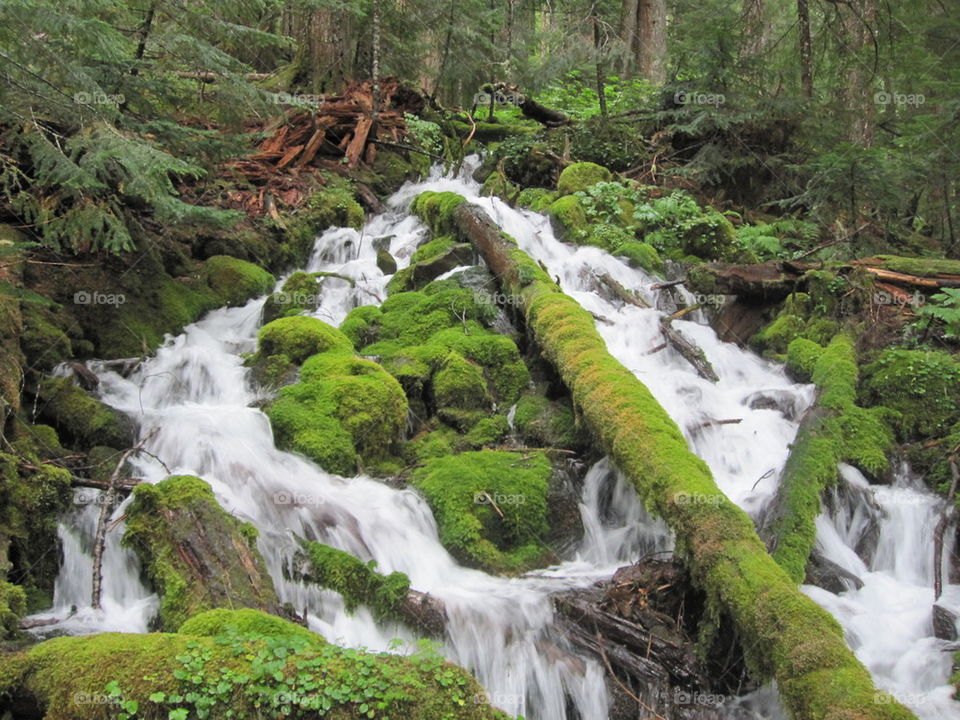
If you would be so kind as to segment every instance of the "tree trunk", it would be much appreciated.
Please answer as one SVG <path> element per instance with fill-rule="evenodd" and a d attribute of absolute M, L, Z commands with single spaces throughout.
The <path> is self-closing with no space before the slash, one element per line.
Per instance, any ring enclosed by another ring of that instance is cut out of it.
<path fill-rule="evenodd" d="M 812 99 L 813 89 L 812 48 L 808 0 L 797 0 L 797 9 L 799 36 L 799 50 L 801 77 L 801 84 L 804 96 Z"/>
<path fill-rule="evenodd" d="M 638 29 L 638 0 L 623 0 L 620 22 L 619 34 L 624 46 L 624 51 L 621 66 L 621 74 L 626 77 L 630 77 L 634 68 L 638 43 L 637 33 Z"/>
<path fill-rule="evenodd" d="M 770 28 L 767 16 L 766 0 L 743 0 L 740 19 L 741 29 L 741 39 L 740 57 L 746 59 L 755 59 L 765 51 L 769 42 L 769 32 Z"/>
<path fill-rule="evenodd" d="M 595 74 L 596 90 L 598 97 L 599 108 L 601 116 L 605 117 L 607 113 L 602 55 L 602 45 L 598 18 L 595 13 L 592 18 L 595 61 Z"/>
<path fill-rule="evenodd" d="M 637 34 L 639 45 L 638 63 L 640 72 L 651 84 L 658 85 L 662 84 L 666 81 L 667 25 L 666 0 L 639 0 L 638 25 L 638 30 Z"/>
<path fill-rule="evenodd" d="M 783 701 L 794 720 L 849 716 L 873 720 L 905 720 L 915 716 L 887 695 L 879 702 L 870 675 L 846 645 L 839 623 L 804 594 L 767 553 L 750 518 L 719 491 L 706 465 L 690 452 L 685 438 L 644 384 L 609 354 L 590 314 L 563 292 L 538 265 L 478 207 L 464 202 L 443 216 L 436 218 L 443 195 L 423 194 L 414 204 L 415 210 L 474 244 L 527 323 L 526 327 L 545 358 L 555 366 L 599 444 L 632 483 L 648 507 L 673 528 L 695 585 L 705 590 L 714 607 L 728 614 L 748 651 L 757 675 L 777 680 Z M 844 677 L 844 683 L 824 683 L 827 677 Z"/>

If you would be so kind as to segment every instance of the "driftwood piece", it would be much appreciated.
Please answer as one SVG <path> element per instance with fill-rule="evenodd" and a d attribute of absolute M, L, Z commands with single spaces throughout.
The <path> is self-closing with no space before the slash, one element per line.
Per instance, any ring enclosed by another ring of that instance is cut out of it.
<path fill-rule="evenodd" d="M 700 376 L 713 382 L 718 382 L 719 378 L 710 363 L 701 349 L 682 335 L 679 331 L 672 327 L 672 319 L 669 315 L 660 319 L 660 325 L 661 331 L 668 342 L 697 372 Z"/>
<path fill-rule="evenodd" d="M 599 279 L 613 291 L 617 298 L 626 303 L 643 308 L 651 308 L 648 302 L 634 292 L 632 292 L 607 273 L 598 275 Z"/>

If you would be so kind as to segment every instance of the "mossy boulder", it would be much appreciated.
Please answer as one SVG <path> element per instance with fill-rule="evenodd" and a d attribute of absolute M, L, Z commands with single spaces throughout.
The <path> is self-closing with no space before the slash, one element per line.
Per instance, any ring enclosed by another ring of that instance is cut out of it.
<path fill-rule="evenodd" d="M 607 182 L 612 179 L 612 175 L 608 169 L 600 165 L 590 162 L 582 162 L 569 165 L 562 171 L 557 181 L 557 190 L 562 195 L 569 195 L 587 188 L 599 182 Z"/>
<path fill-rule="evenodd" d="M 312 643 L 321 644 L 326 642 L 322 636 L 288 620 L 257 610 L 249 608 L 234 609 L 219 608 L 201 612 L 191 617 L 180 626 L 178 634 L 202 637 L 213 637 L 231 634 L 242 635 L 257 635 L 274 637 L 291 636 L 306 639 Z"/>
<path fill-rule="evenodd" d="M 441 363 L 433 378 L 434 397 L 438 408 L 446 408 L 451 407 L 464 410 L 485 410 L 490 408 L 492 402 L 482 370 L 478 365 L 467 360 L 457 352 L 451 350 Z"/>
<path fill-rule="evenodd" d="M 863 368 L 862 396 L 866 403 L 886 406 L 900 415 L 894 422 L 899 437 L 904 440 L 937 437 L 947 432 L 951 426 L 960 421 L 960 360 L 945 351 L 894 349 L 883 350 L 875 360 Z"/>
<path fill-rule="evenodd" d="M 294 364 L 301 364 L 309 357 L 315 354 L 328 351 L 352 352 L 353 346 L 350 340 L 342 332 L 318 319 L 304 316 L 282 317 L 265 325 L 258 331 L 258 357 L 263 358 L 276 355 L 281 355 Z"/>
<path fill-rule="evenodd" d="M 376 264 L 383 274 L 387 275 L 391 275 L 397 272 L 397 263 L 394 257 L 386 249 L 378 249 L 376 257 Z"/>
<path fill-rule="evenodd" d="M 274 276 L 262 268 L 249 262 L 231 256 L 220 255 L 208 258 L 205 262 L 204 270 L 207 282 L 222 305 L 240 305 L 251 298 L 268 293 L 275 283 Z"/>
<path fill-rule="evenodd" d="M 398 292 L 420 289 L 441 275 L 461 265 L 472 265 L 476 260 L 472 247 L 467 243 L 460 243 L 450 236 L 437 236 L 419 247 L 412 255 L 408 266 L 398 271 L 387 285 L 387 291 L 391 294 Z"/>
<path fill-rule="evenodd" d="M 352 185 L 349 181 L 334 175 L 324 175 L 325 186 L 311 195 L 288 222 L 289 234 L 298 241 L 311 241 L 318 235 L 330 227 L 350 227 L 360 230 L 365 222 L 365 212 L 355 198 Z"/>
<path fill-rule="evenodd" d="M 67 377 L 45 377 L 40 380 L 37 398 L 38 416 L 53 425 L 63 436 L 66 442 L 83 450 L 98 445 L 105 445 L 120 449 L 133 445 L 135 432 L 132 421 L 123 414 L 94 398 Z"/>
<path fill-rule="evenodd" d="M 329 472 L 350 476 L 356 472 L 358 462 L 383 460 L 390 452 L 406 424 L 407 400 L 401 385 L 376 362 L 355 355 L 341 348 L 322 351 L 310 357 L 302 366 L 299 383 L 281 389 L 277 397 L 266 409 L 279 445 L 303 453 Z"/>
<path fill-rule="evenodd" d="M 652 245 L 644 242 L 629 241 L 623 243 L 614 249 L 613 253 L 626 259 L 631 267 L 642 269 L 649 274 L 662 276 L 665 271 L 665 264 L 658 252 Z"/>
<path fill-rule="evenodd" d="M 403 655 L 365 652 L 325 643 L 319 636 L 293 633 L 267 634 L 230 630 L 218 636 L 155 633 L 143 635 L 113 633 L 53 639 L 0 659 L 0 692 L 22 716 L 61 720 L 109 720 L 123 713 L 136 717 L 182 719 L 206 716 L 212 719 L 265 717 L 314 718 L 321 716 L 346 720 L 360 720 L 374 715 L 424 720 L 455 717 L 459 720 L 508 720 L 506 715 L 476 698 L 485 696 L 482 688 L 468 673 L 432 652 Z"/>
<path fill-rule="evenodd" d="M 240 521 L 221 508 L 208 484 L 195 476 L 172 476 L 156 484 L 140 484 L 134 490 L 133 501 L 128 508 L 123 543 L 134 550 L 141 562 L 146 578 L 160 596 L 158 627 L 170 631 L 178 629 L 184 621 L 202 611 L 218 608 L 253 608 L 279 615 L 280 607 L 271 580 L 256 545 L 257 531 L 252 525 Z"/>
<path fill-rule="evenodd" d="M 527 393 L 517 402 L 514 418 L 516 432 L 520 439 L 528 445 L 576 450 L 585 448 L 589 443 L 589 435 L 577 422 L 573 409 L 569 401 L 551 400 L 539 393 Z"/>
<path fill-rule="evenodd" d="M 263 310 L 263 323 L 268 324 L 279 318 L 299 315 L 305 312 L 315 310 L 319 305 L 321 293 L 321 276 L 315 273 L 308 273 L 297 271 L 285 280 L 280 290 L 271 294 L 266 300 Z"/>
<path fill-rule="evenodd" d="M 407 597 L 410 587 L 410 580 L 404 573 L 395 572 L 385 575 L 376 571 L 376 565 L 373 561 L 366 563 L 349 553 L 318 542 L 303 541 L 304 556 L 311 568 L 305 576 L 305 580 L 339 593 L 343 598 L 347 611 L 351 612 L 361 605 L 369 606 L 375 617 L 380 619 L 400 617 L 400 610 Z"/>
<path fill-rule="evenodd" d="M 424 192 L 416 197 L 411 206 L 411 211 L 423 219 L 434 233 L 442 234 L 452 212 L 455 208 L 464 202 L 464 198 L 456 193 L 448 192 Z"/>
<path fill-rule="evenodd" d="M 48 308 L 26 303 L 23 310 L 23 328 L 19 338 L 20 344 L 27 366 L 37 370 L 48 371 L 63 360 L 74 356 L 71 339 L 61 327 L 55 314 Z"/>
<path fill-rule="evenodd" d="M 546 212 L 551 222 L 551 226 L 558 238 L 566 242 L 581 243 L 589 237 L 590 227 L 585 210 L 578 197 L 571 195 L 567 195 L 557 199 L 547 207 Z"/>
<path fill-rule="evenodd" d="M 424 494 L 437 520 L 441 542 L 460 562 L 492 572 L 518 572 L 536 566 L 546 555 L 540 538 L 547 532 L 547 494 L 552 465 L 542 452 L 523 453 L 483 450 L 427 460 L 412 476 L 411 484 Z"/>
<path fill-rule="evenodd" d="M 558 196 L 556 192 L 543 188 L 524 188 L 517 197 L 516 204 L 521 207 L 529 209 L 535 212 L 543 212 L 556 200 Z"/>

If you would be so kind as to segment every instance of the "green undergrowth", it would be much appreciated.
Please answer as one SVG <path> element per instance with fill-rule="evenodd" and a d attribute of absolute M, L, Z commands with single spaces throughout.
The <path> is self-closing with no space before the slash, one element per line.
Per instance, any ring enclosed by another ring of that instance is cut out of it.
<path fill-rule="evenodd" d="M 235 609 L 218 608 L 197 613 L 184 622 L 178 630 L 178 634 L 202 637 L 214 637 L 233 633 L 238 635 L 289 636 L 304 638 L 315 644 L 322 644 L 326 642 L 322 636 L 288 620 L 255 609 L 247 608 Z"/>
<path fill-rule="evenodd" d="M 1 694 L 33 700 L 48 720 L 183 720 L 190 718 L 221 720 L 263 717 L 316 718 L 320 716 L 348 720 L 505 720 L 506 716 L 485 702 L 475 701 L 484 691 L 467 672 L 447 662 L 429 645 L 408 656 L 337 647 L 312 634 L 291 630 L 278 633 L 275 624 L 243 621 L 212 637 L 182 634 L 106 634 L 52 639 L 0 660 Z"/>
<path fill-rule="evenodd" d="M 491 572 L 518 572 L 538 566 L 548 551 L 541 538 L 547 533 L 547 496 L 551 465 L 543 452 L 535 451 L 527 453 L 484 450 L 430 458 L 411 476 L 411 484 L 423 493 L 437 520 L 442 544 L 462 563 Z"/>
<path fill-rule="evenodd" d="M 343 597 L 347 611 L 352 612 L 361 605 L 369 607 L 377 619 L 398 618 L 400 607 L 406 599 L 410 588 L 409 578 L 404 573 L 394 572 L 387 575 L 378 572 L 374 561 L 366 563 L 349 553 L 318 542 L 302 541 L 304 552 L 312 571 L 305 577 L 309 581 L 338 593 Z"/>
<path fill-rule="evenodd" d="M 695 585 L 703 590 L 715 617 L 722 613 L 731 619 L 745 651 L 748 668 L 755 680 L 775 679 L 785 705 L 796 720 L 823 720 L 842 717 L 886 720 L 915 718 L 908 710 L 874 688 L 871 677 L 846 644 L 841 626 L 829 613 L 800 592 L 794 580 L 768 554 L 749 517 L 720 492 L 704 462 L 691 453 L 682 433 L 649 391 L 629 370 L 609 354 L 590 314 L 559 289 L 549 276 L 508 238 L 502 236 L 500 248 L 502 292 L 514 294 L 539 347 L 572 392 L 574 403 L 601 445 L 633 484 L 649 509 L 664 519 L 677 535 L 677 555 L 685 561 Z M 455 210 L 447 216 L 446 226 L 468 239 L 466 215 Z M 840 401 L 851 393 L 830 395 Z"/>
<path fill-rule="evenodd" d="M 850 463 L 876 478 L 889 466 L 888 453 L 892 450 L 893 436 L 888 426 L 889 411 L 881 406 L 868 409 L 855 405 L 858 380 L 858 365 L 852 338 L 846 334 L 837 334 L 825 348 L 803 338 L 795 339 L 788 348 L 792 364 L 810 368 L 810 375 L 819 392 L 813 417 L 801 426 L 781 478 L 777 514 L 771 524 L 774 557 L 798 583 L 803 580 L 808 559 L 816 538 L 815 520 L 821 509 L 821 496 L 824 490 L 836 483 L 839 477 L 838 462 Z"/>
<path fill-rule="evenodd" d="M 135 488 L 132 502 L 127 510 L 123 543 L 134 550 L 140 560 L 147 579 L 160 595 L 159 626 L 165 630 L 176 630 L 188 618 L 202 611 L 221 607 L 232 608 L 242 607 L 278 611 L 278 603 L 270 576 L 256 547 L 257 531 L 251 524 L 242 522 L 221 508 L 208 484 L 194 476 L 172 476 L 156 484 L 142 483 Z"/>
<path fill-rule="evenodd" d="M 315 318 L 297 316 L 277 319 L 261 328 L 258 338 L 258 350 L 251 362 L 261 378 L 276 381 L 302 363 L 298 382 L 282 388 L 265 410 L 270 419 L 278 445 L 304 454 L 329 472 L 347 476 L 355 474 L 359 465 L 378 462 L 389 456 L 405 425 L 408 405 L 401 385 L 376 362 L 356 355 L 348 335 Z"/>

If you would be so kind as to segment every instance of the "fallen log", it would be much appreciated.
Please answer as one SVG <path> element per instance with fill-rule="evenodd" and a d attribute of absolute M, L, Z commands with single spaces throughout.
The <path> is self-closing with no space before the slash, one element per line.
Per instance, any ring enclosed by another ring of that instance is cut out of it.
<path fill-rule="evenodd" d="M 683 336 L 679 331 L 672 327 L 672 316 L 664 316 L 660 320 L 661 331 L 667 341 L 697 372 L 700 376 L 712 382 L 718 382 L 719 378 L 704 354 L 703 350 Z"/>
<path fill-rule="evenodd" d="M 650 308 L 650 304 L 645 300 L 634 292 L 631 292 L 615 279 L 606 272 L 597 276 L 601 281 L 611 289 L 617 298 L 626 303 L 643 308 Z"/>
<path fill-rule="evenodd" d="M 858 371 L 852 337 L 840 333 L 820 353 L 812 369 L 812 379 L 818 388 L 817 399 L 804 415 L 783 470 L 777 492 L 760 521 L 761 533 L 773 557 L 796 582 L 803 582 L 808 561 L 815 544 L 816 534 L 815 521 L 821 510 L 821 496 L 839 477 L 839 463 L 848 462 L 871 474 L 878 474 L 887 464 L 886 452 L 892 442 L 890 431 L 875 415 L 855 404 Z M 817 349 L 817 345 L 801 339 L 794 343 L 806 343 Z"/>
<path fill-rule="evenodd" d="M 719 491 L 706 464 L 691 453 L 680 430 L 641 381 L 609 354 L 590 314 L 569 297 L 480 208 L 451 193 L 426 193 L 415 199 L 412 210 L 436 228 L 449 231 L 474 244 L 498 280 L 502 290 L 514 297 L 532 338 L 572 392 L 575 404 L 599 443 L 638 491 L 644 502 L 674 530 L 693 584 L 703 590 L 712 605 L 730 618 L 740 638 L 753 678 L 776 680 L 781 697 L 794 720 L 853 717 L 863 720 L 915 719 L 915 715 L 873 685 L 871 677 L 846 644 L 841 626 L 829 613 L 799 591 L 797 585 L 767 553 L 750 518 Z M 688 502 L 692 497 L 709 498 L 709 502 Z"/>

